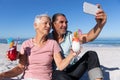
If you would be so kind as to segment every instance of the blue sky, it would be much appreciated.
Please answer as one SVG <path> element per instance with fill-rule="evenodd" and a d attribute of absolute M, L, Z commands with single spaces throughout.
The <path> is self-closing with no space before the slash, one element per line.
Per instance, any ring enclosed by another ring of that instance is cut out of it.
<path fill-rule="evenodd" d="M 98 38 L 120 38 L 120 21 L 119 23 L 120 19 L 120 0 L 0 0 L 0 38 L 15 37 L 25 38 L 32 37 L 36 34 L 35 33 L 33 26 L 34 17 L 37 15 L 41 14 L 46 13 L 51 16 L 55 13 L 59 12 L 65 14 L 68 20 L 68 29 L 72 31 L 74 31 L 78 29 L 81 29 L 83 33 L 87 33 L 91 28 L 93 28 L 96 23 L 94 18 L 95 18 L 94 16 L 87 14 L 86 15 L 83 11 L 83 2 L 89 2 L 95 4 L 100 3 L 107 15 L 107 22 L 103 29 Z"/>

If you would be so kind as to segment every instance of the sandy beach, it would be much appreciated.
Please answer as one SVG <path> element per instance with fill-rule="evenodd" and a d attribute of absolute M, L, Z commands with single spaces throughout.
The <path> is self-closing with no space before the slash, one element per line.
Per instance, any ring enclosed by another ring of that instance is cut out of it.
<path fill-rule="evenodd" d="M 97 47 L 91 46 L 93 47 L 87 46 L 83 46 L 83 48 L 80 55 L 78 56 L 82 56 L 86 51 L 91 50 L 96 51 L 98 55 L 100 61 L 101 67 L 103 71 L 104 76 L 104 80 L 119 80 L 120 78 L 120 57 L 119 59 L 120 55 L 120 47 L 105 47 L 101 46 Z M 18 60 L 14 61 L 11 61 L 7 60 L 6 55 L 5 57 L 6 53 L 7 49 L 8 51 L 8 45 L 6 44 L 0 44 L 0 72 L 3 72 L 8 70 L 12 68 L 18 64 Z M 87 73 L 79 80 L 89 80 L 88 77 Z M 18 77 L 14 77 L 13 79 L 18 79 L 22 76 L 20 74 Z M 20 50 L 20 46 L 22 45 L 18 45 L 17 49 Z M 7 79 L 5 80 L 9 80 L 11 79 Z"/>
<path fill-rule="evenodd" d="M 97 52 L 100 62 L 102 70 L 103 70 L 104 78 L 104 80 L 119 80 L 120 78 L 120 62 L 119 64 L 120 58 L 119 59 L 120 55 L 120 47 L 106 47 L 100 46 L 102 47 L 83 47 L 82 53 L 86 52 L 88 50 L 92 50 Z M 85 74 L 82 80 L 87 80 L 85 79 L 87 76 L 87 74 Z"/>

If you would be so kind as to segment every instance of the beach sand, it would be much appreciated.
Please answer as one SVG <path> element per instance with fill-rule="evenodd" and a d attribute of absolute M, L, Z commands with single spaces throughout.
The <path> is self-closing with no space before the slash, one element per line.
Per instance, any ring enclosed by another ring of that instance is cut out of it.
<path fill-rule="evenodd" d="M 97 52 L 100 62 L 102 70 L 103 70 L 104 78 L 104 80 L 119 80 L 120 78 L 120 61 L 119 63 L 120 59 L 120 47 L 106 47 L 100 46 L 102 47 L 83 47 L 82 54 L 81 55 L 83 55 L 83 53 L 84 53 L 89 50 L 92 50 Z M 86 73 L 81 80 L 87 80 L 84 78 L 88 78 L 88 76 Z"/>
<path fill-rule="evenodd" d="M 120 47 L 102 47 L 104 46 L 96 47 L 92 46 L 92 47 L 83 46 L 83 48 L 80 55 L 78 56 L 82 56 L 86 51 L 91 50 L 96 51 L 98 55 L 100 61 L 101 67 L 103 71 L 104 76 L 104 80 L 119 80 L 120 78 L 120 61 L 119 63 L 120 59 Z M 7 60 L 6 56 L 6 52 L 8 49 L 8 44 L 0 44 L 0 72 L 3 72 L 9 70 L 18 64 L 18 60 L 14 61 L 11 61 Z M 79 80 L 89 80 L 88 77 L 87 73 Z M 14 79 L 18 79 L 22 76 L 20 74 L 19 76 L 12 78 Z M 20 46 L 22 45 L 18 45 L 17 49 L 20 50 Z M 7 79 L 5 80 L 9 80 L 11 79 Z"/>

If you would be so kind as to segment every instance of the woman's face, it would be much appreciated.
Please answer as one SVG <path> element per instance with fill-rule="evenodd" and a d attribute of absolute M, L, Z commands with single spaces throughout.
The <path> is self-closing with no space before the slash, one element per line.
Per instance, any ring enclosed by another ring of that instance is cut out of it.
<path fill-rule="evenodd" d="M 35 23 L 35 26 L 36 32 L 44 35 L 48 35 L 49 32 L 51 28 L 51 22 L 49 18 L 47 17 L 41 17 L 40 21 L 37 23 Z"/>

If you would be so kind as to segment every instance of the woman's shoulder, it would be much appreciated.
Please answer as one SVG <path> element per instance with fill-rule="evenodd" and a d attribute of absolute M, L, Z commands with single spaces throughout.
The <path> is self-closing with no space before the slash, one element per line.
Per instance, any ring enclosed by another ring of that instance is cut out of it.
<path fill-rule="evenodd" d="M 52 43 L 57 42 L 56 40 L 49 38 L 48 38 L 49 43 L 50 42 L 54 42 Z"/>
<path fill-rule="evenodd" d="M 58 45 L 58 42 L 56 40 L 52 39 L 48 39 L 49 42 L 51 46 L 54 45 Z"/>
<path fill-rule="evenodd" d="M 33 38 L 29 39 L 28 39 L 23 42 L 22 45 L 27 46 L 29 46 L 33 44 L 32 39 Z"/>
<path fill-rule="evenodd" d="M 28 39 L 23 42 L 24 43 L 31 43 L 32 41 L 32 39 Z"/>

